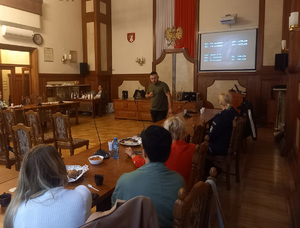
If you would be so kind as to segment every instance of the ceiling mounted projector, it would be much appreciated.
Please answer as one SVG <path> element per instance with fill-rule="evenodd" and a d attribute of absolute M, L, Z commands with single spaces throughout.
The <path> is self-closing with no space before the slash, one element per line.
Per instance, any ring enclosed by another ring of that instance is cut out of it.
<path fill-rule="evenodd" d="M 222 16 L 220 20 L 222 24 L 226 24 L 230 25 L 235 24 L 237 18 L 237 14 L 228 14 L 223 17 Z"/>

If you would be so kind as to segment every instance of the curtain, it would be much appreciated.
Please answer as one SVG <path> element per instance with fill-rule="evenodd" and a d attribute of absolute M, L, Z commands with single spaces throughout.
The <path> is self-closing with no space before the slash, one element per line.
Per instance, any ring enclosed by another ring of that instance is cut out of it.
<path fill-rule="evenodd" d="M 175 26 L 178 27 L 178 26 L 182 27 L 183 31 L 183 36 L 179 41 L 178 45 L 175 46 L 175 48 L 183 48 L 183 47 L 187 48 L 189 55 L 194 58 L 194 52 L 195 30 L 195 0 L 175 0 Z"/>
<path fill-rule="evenodd" d="M 156 23 L 155 27 L 156 41 L 156 59 L 157 59 L 161 56 L 162 52 L 164 49 L 173 48 L 172 46 L 168 46 L 165 37 L 165 31 L 168 27 L 171 28 L 174 24 L 174 0 L 156 0 Z"/>

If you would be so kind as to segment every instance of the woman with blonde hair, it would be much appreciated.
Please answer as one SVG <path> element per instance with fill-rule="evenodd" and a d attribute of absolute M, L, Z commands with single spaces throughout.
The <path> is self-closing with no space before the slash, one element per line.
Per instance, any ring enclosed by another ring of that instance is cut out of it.
<path fill-rule="evenodd" d="M 184 141 L 185 131 L 185 126 L 183 121 L 180 117 L 176 116 L 170 116 L 164 123 L 164 128 L 170 132 L 172 137 L 172 141 L 171 152 L 169 157 L 165 164 L 169 169 L 177 172 L 182 175 L 185 180 L 186 185 L 188 182 L 192 165 L 192 160 L 193 154 L 195 150 L 195 144 L 188 143 Z M 135 155 L 130 147 L 129 147 L 124 150 L 132 160 L 137 167 L 142 167 L 145 163 L 145 159 Z"/>
<path fill-rule="evenodd" d="M 80 227 L 86 220 L 90 214 L 92 199 L 90 191 L 85 186 L 81 185 L 72 190 L 62 188 L 68 183 L 68 180 L 66 168 L 56 148 L 49 145 L 38 145 L 26 153 L 23 160 L 19 176 L 18 185 L 14 196 L 6 212 L 4 220 L 4 228 L 19 227 L 68 227 Z"/>
<path fill-rule="evenodd" d="M 226 155 L 230 143 L 230 139 L 232 130 L 232 124 L 234 119 L 238 114 L 236 110 L 232 107 L 231 106 L 232 101 L 232 97 L 230 93 L 221 93 L 219 96 L 219 103 L 222 109 L 221 113 L 216 114 L 212 121 L 212 122 L 209 135 L 209 147 L 208 154 L 217 155 Z"/>

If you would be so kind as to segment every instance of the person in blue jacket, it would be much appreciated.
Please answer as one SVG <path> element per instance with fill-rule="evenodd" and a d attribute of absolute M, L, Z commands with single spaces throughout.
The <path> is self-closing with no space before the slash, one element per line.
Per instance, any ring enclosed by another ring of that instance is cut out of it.
<path fill-rule="evenodd" d="M 227 155 L 227 152 L 230 142 L 231 135 L 233 127 L 233 122 L 234 118 L 238 115 L 237 111 L 232 107 L 231 106 L 232 101 L 232 97 L 230 93 L 223 93 L 219 95 L 219 103 L 222 109 L 221 113 L 216 114 L 212 121 L 212 122 L 209 134 L 209 147 L 208 154 L 215 155 L 223 155 L 223 156 Z"/>

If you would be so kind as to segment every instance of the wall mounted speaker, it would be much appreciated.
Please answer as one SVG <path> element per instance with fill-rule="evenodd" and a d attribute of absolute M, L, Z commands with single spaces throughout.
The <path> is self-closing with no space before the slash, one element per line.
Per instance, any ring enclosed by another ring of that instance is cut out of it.
<path fill-rule="evenodd" d="M 123 90 L 122 93 L 122 99 L 128 99 L 128 91 Z"/>
<path fill-rule="evenodd" d="M 87 75 L 89 72 L 88 64 L 84 62 L 80 63 L 80 74 L 83 75 Z"/>
<path fill-rule="evenodd" d="M 285 70 L 285 69 L 288 65 L 288 54 L 286 53 L 283 53 L 279 54 L 275 54 L 275 70 Z"/>

